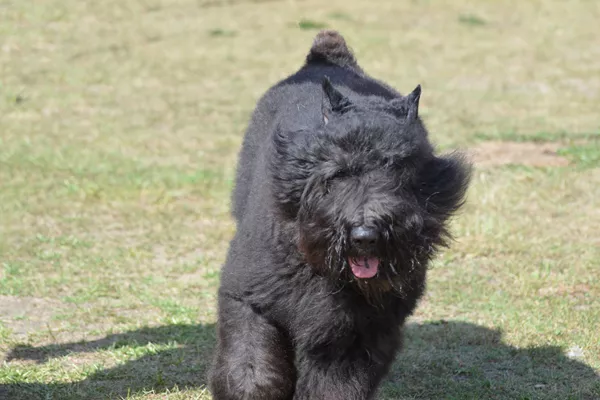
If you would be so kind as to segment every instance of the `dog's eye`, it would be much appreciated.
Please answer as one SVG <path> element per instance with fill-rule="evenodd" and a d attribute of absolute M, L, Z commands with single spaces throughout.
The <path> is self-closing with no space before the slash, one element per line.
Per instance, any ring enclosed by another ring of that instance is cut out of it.
<path fill-rule="evenodd" d="M 340 170 L 339 170 L 335 173 L 326 181 L 331 182 L 332 182 L 336 180 L 340 180 L 348 177 L 352 175 L 352 171 L 344 169 Z"/>
<path fill-rule="evenodd" d="M 395 155 L 388 155 L 390 156 L 386 156 L 382 157 L 380 161 L 378 161 L 378 165 L 380 165 L 384 167 L 385 168 L 393 168 L 397 167 L 402 166 L 402 158 L 399 157 Z"/>
<path fill-rule="evenodd" d="M 331 180 L 334 180 L 343 178 L 348 175 L 348 172 L 346 171 L 341 170 L 337 172 L 331 177 Z"/>

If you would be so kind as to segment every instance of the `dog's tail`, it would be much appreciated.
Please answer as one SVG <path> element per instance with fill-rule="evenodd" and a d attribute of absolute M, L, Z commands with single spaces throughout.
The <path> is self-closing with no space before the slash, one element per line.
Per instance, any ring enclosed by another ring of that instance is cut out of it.
<path fill-rule="evenodd" d="M 349 67 L 357 70 L 361 70 L 352 52 L 348 47 L 344 39 L 337 31 L 331 30 L 323 30 L 317 34 L 306 60 L 307 64 L 316 63 L 327 63 L 337 65 L 343 67 Z"/>

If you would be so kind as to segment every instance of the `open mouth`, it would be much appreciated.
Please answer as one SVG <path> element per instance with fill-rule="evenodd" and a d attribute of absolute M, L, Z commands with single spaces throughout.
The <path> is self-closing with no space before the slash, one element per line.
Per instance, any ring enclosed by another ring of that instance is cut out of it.
<path fill-rule="evenodd" d="M 357 278 L 364 279 L 372 278 L 377 274 L 379 265 L 379 259 L 375 257 L 350 257 L 348 260 L 353 273 Z"/>

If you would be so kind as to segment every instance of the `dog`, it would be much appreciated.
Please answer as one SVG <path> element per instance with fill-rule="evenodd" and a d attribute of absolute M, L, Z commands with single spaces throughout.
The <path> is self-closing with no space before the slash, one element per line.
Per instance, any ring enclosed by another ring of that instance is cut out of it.
<path fill-rule="evenodd" d="M 368 76 L 358 64 L 342 36 L 333 30 L 318 33 L 302 68 L 270 89 L 258 102 L 241 147 L 231 210 L 237 225 L 222 272 L 218 298 L 217 345 L 208 383 L 214 400 L 362 400 L 374 398 L 402 343 L 401 327 L 412 312 L 425 289 L 427 265 L 438 249 L 449 244 L 451 237 L 446 223 L 464 203 L 471 167 L 459 152 L 437 157 L 418 113 L 421 89 L 420 85 L 405 97 L 386 84 Z"/>

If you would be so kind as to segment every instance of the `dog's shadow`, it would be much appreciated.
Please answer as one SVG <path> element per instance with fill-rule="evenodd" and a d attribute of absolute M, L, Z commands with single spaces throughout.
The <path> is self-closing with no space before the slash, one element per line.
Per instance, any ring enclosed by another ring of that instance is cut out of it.
<path fill-rule="evenodd" d="M 30 383 L 0 384 L 0 399 L 25 400 L 50 399 L 54 400 L 97 399 L 125 399 L 136 394 L 149 392 L 160 393 L 179 389 L 204 387 L 215 341 L 215 331 L 214 324 L 175 324 L 165 326 L 149 327 L 117 334 L 113 334 L 97 340 L 58 344 L 36 347 L 21 345 L 14 347 L 8 354 L 6 358 L 7 363 L 43 363 L 54 362 L 60 357 L 74 355 L 65 364 L 74 362 L 93 366 L 95 362 L 101 361 L 116 364 L 112 367 L 99 369 L 87 374 L 86 378 L 73 383 Z M 119 364 L 120 356 L 131 360 Z M 142 354 L 133 360 L 129 358 L 137 352 Z"/>
<path fill-rule="evenodd" d="M 600 376 L 589 366 L 578 360 L 578 350 L 574 351 L 572 359 L 564 354 L 569 351 L 556 346 L 513 347 L 503 342 L 501 331 L 457 320 L 408 324 L 405 330 L 405 345 L 383 387 L 382 398 L 387 399 L 517 399 L 522 400 L 553 399 L 600 399 Z"/>
<path fill-rule="evenodd" d="M 502 343 L 501 332 L 469 323 L 451 322 L 409 323 L 405 329 L 405 346 L 381 390 L 381 399 L 600 399 L 600 379 L 593 369 L 580 361 L 566 357 L 563 350 L 554 346 L 516 348 Z M 169 325 L 142 329 L 107 336 L 99 340 L 34 347 L 21 345 L 12 349 L 6 359 L 8 364 L 25 362 L 42 363 L 55 362 L 58 357 L 79 354 L 78 360 L 92 364 L 95 357 L 107 354 L 104 350 L 122 349 L 125 354 L 139 347 L 145 347 L 145 355 L 109 368 L 95 370 L 79 381 L 68 383 L 0 383 L 0 398 L 13 400 L 58 399 L 91 399 L 124 398 L 145 392 L 164 393 L 176 387 L 180 389 L 205 387 L 207 369 L 215 342 L 213 325 Z M 154 348 L 148 355 L 148 346 Z"/>

